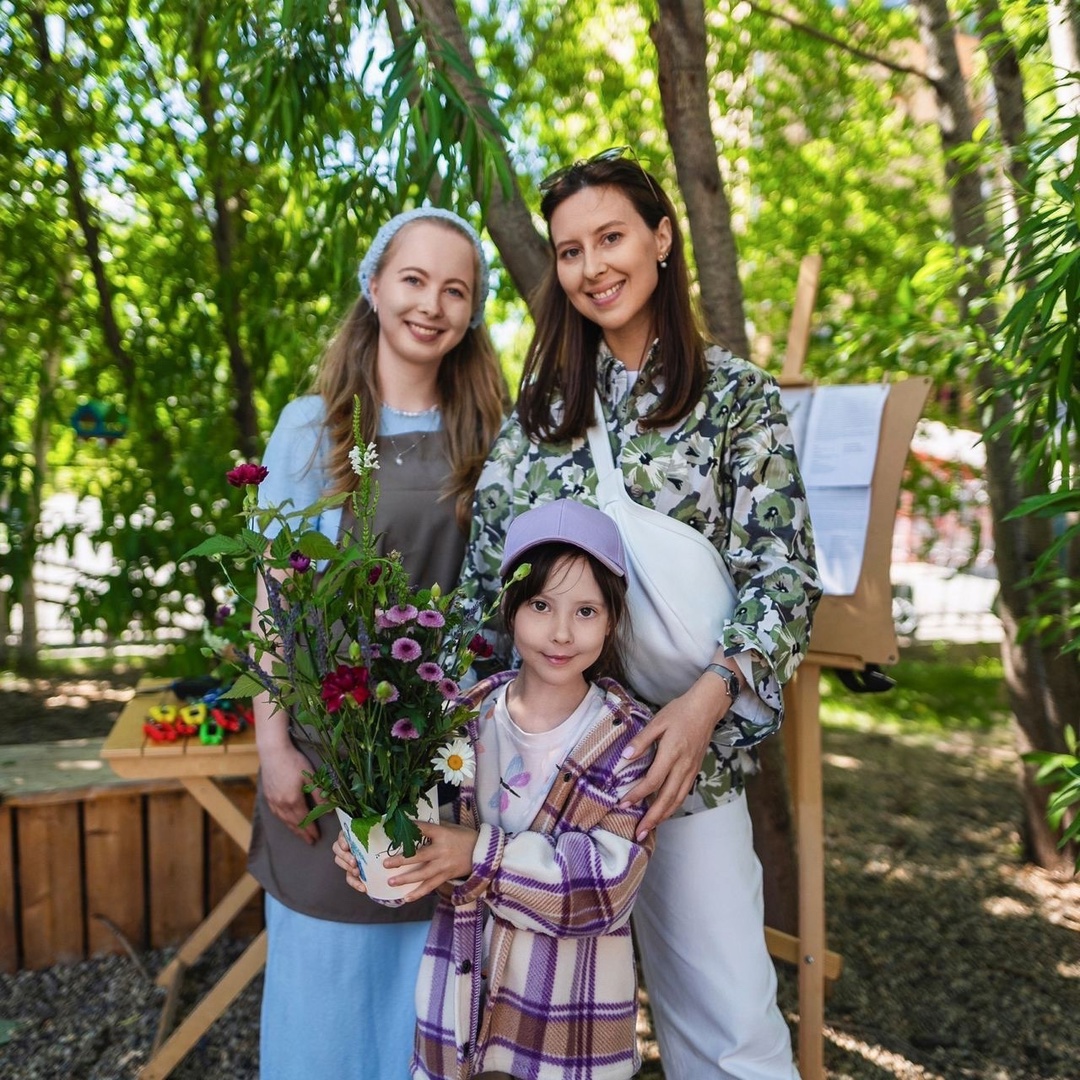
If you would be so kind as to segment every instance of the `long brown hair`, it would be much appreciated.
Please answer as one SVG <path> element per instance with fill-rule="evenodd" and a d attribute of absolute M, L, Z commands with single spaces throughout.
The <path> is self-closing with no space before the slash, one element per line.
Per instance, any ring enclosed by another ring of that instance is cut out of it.
<path fill-rule="evenodd" d="M 654 231 L 666 215 L 671 225 L 671 246 L 653 297 L 654 331 L 660 342 L 656 363 L 662 386 L 659 399 L 641 423 L 650 428 L 673 424 L 687 415 L 700 398 L 706 381 L 705 340 L 690 296 L 689 275 L 681 232 L 673 204 L 654 177 L 647 173 L 637 160 L 601 156 L 564 168 L 545 189 L 540 210 L 548 226 L 549 244 L 551 217 L 561 203 L 584 188 L 611 188 L 625 195 L 648 227 Z M 596 385 L 596 355 L 602 336 L 600 327 L 577 311 L 560 285 L 553 260 L 530 306 L 535 314 L 535 332 L 524 363 L 517 409 L 524 431 L 533 440 L 563 441 L 583 436 L 593 417 L 593 396 Z M 560 397 L 563 403 L 562 419 L 556 424 L 551 408 Z"/>
<path fill-rule="evenodd" d="M 455 515 L 464 532 L 471 520 L 473 490 L 488 451 L 500 427 L 509 403 L 508 388 L 485 325 L 469 328 L 462 339 L 440 362 L 437 380 L 439 403 L 452 468 L 443 496 L 455 500 Z M 345 316 L 322 356 L 314 380 L 314 391 L 324 399 L 327 454 L 328 495 L 352 490 L 358 481 L 347 457 L 353 445 L 353 395 L 361 400 L 361 435 L 365 442 L 373 442 L 378 432 L 380 398 L 377 382 L 378 318 L 368 301 L 361 295 Z M 376 272 L 381 270 L 407 224 L 394 236 L 380 260 Z M 435 219 L 422 219 L 453 231 L 453 224 Z M 476 274 L 480 272 L 479 260 L 474 256 Z"/>

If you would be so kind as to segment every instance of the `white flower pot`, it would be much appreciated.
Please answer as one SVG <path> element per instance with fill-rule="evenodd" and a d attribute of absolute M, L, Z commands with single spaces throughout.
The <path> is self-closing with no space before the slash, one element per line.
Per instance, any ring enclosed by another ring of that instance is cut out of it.
<path fill-rule="evenodd" d="M 399 848 L 391 849 L 391 843 L 382 824 L 377 824 L 370 830 L 367 847 L 363 845 L 351 829 L 352 817 L 339 808 L 335 811 L 359 868 L 359 874 L 371 899 L 387 907 L 397 907 L 405 903 L 404 899 L 416 886 L 389 886 L 387 879 L 401 872 L 399 868 L 387 871 L 383 866 L 383 861 L 392 855 L 401 853 Z M 417 821 L 438 822 L 438 786 L 433 786 L 419 803 Z"/>

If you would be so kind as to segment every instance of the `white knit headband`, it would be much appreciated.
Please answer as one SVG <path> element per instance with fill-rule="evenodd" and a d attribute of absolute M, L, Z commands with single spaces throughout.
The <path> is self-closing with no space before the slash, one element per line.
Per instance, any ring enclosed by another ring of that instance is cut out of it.
<path fill-rule="evenodd" d="M 381 260 L 394 237 L 403 227 L 414 221 L 428 219 L 440 220 L 449 223 L 473 243 L 479 262 L 479 271 L 477 283 L 477 303 L 469 325 L 475 329 L 484 319 L 484 307 L 489 290 L 489 266 L 476 230 L 466 221 L 453 212 L 435 207 L 420 207 L 399 214 L 384 224 L 378 231 L 359 267 L 358 277 L 360 292 L 369 303 L 373 303 L 370 287 L 371 279 L 377 274 Z"/>

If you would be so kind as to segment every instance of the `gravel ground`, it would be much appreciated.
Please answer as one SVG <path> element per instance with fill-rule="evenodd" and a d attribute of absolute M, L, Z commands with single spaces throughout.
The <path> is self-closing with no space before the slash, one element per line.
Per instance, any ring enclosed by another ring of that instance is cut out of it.
<path fill-rule="evenodd" d="M 828 729 L 824 732 L 829 946 L 844 956 L 845 968 L 825 1007 L 827 1080 L 1077 1080 L 1080 1076 L 1077 1019 L 1080 1015 L 1080 879 L 1058 881 L 1021 863 L 1016 825 L 1020 812 L 1009 732 L 907 738 Z M 152 986 L 152 975 L 168 961 L 168 951 L 104 959 L 0 978 L 0 1075 L 7 1080 L 124 1080 L 135 1077 L 153 1038 L 164 993 Z M 260 981 L 256 980 L 172 1075 L 177 1080 L 248 1080 L 257 1074 L 257 1022 Z M 241 944 L 223 941 L 188 976 L 182 1013 L 240 951 Z M 797 1008 L 796 975 L 781 966 L 781 1004 L 795 1030 Z M 643 1014 L 644 1079 L 659 1080 L 664 1075 Z"/>

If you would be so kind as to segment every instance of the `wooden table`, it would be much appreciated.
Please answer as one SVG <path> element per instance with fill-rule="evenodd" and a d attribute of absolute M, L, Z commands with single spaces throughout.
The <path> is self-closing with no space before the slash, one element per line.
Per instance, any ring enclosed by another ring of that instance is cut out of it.
<path fill-rule="evenodd" d="M 246 852 L 251 840 L 251 822 L 219 787 L 218 778 L 256 775 L 258 765 L 254 730 L 227 734 L 220 745 L 203 745 L 197 737 L 180 738 L 175 742 L 154 742 L 142 732 L 149 708 L 157 704 L 181 704 L 172 693 L 170 681 L 142 680 L 136 695 L 125 707 L 103 745 L 101 755 L 119 776 L 129 779 L 177 779 L 215 821 Z M 159 1080 L 167 1076 L 266 963 L 266 931 L 261 933 L 175 1030 L 172 1030 L 184 973 L 210 946 L 261 888 L 255 878 L 246 872 L 179 948 L 175 957 L 158 976 L 156 982 L 168 991 L 149 1060 L 139 1074 L 139 1080 Z"/>

